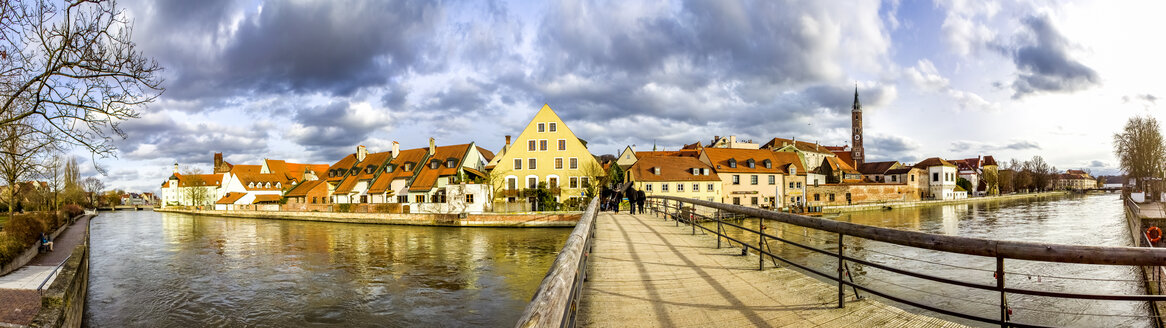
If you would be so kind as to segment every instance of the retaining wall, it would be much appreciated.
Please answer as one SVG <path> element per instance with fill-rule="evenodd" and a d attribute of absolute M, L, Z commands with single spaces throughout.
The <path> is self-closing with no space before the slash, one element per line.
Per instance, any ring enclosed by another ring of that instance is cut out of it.
<path fill-rule="evenodd" d="M 1068 193 L 1064 191 L 1054 191 L 1053 192 L 1014 194 L 997 196 L 971 197 L 965 199 L 949 200 L 934 200 L 922 201 L 900 202 L 893 202 L 866 204 L 842 206 L 823 206 L 823 213 L 833 213 L 876 210 L 886 209 L 888 207 L 894 208 L 960 204 L 990 201 L 1013 200 L 1061 196 Z"/>
<path fill-rule="evenodd" d="M 3 276 L 22 267 L 36 257 L 40 245 L 40 241 L 34 243 L 20 255 L 12 261 L 6 264 L 0 265 L 0 276 Z M 76 219 L 70 220 L 60 227 L 50 235 L 50 240 L 54 240 Z"/>
<path fill-rule="evenodd" d="M 42 292 L 41 307 L 37 315 L 29 325 L 29 327 L 81 327 L 84 311 L 84 304 L 87 292 L 89 273 L 89 227 L 87 226 L 83 242 L 74 248 L 68 260 L 62 265 L 53 283 Z"/>
<path fill-rule="evenodd" d="M 476 227 L 574 227 L 582 214 L 578 212 L 515 214 L 490 213 L 461 215 L 455 214 L 410 214 L 364 213 L 311 212 L 247 211 L 184 210 L 175 209 L 157 209 L 156 212 L 166 212 L 241 218 L 270 219 L 350 223 L 405 225 Z"/>

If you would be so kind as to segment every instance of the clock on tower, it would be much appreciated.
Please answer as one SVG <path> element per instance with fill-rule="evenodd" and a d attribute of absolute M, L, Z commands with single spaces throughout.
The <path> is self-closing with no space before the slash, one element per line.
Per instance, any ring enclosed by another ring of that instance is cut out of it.
<path fill-rule="evenodd" d="M 856 167 L 864 162 L 864 156 L 862 130 L 862 107 L 859 101 L 858 91 L 856 86 L 853 106 L 852 107 L 852 127 L 853 137 L 852 158 L 854 159 Z"/>

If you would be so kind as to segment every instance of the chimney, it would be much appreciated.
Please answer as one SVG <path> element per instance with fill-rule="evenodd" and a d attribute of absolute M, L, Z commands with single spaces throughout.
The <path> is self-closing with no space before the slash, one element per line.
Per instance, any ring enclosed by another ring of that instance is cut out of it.
<path fill-rule="evenodd" d="M 505 138 L 505 146 L 509 146 L 511 143 L 511 135 L 506 135 Z"/>
<path fill-rule="evenodd" d="M 211 170 L 215 173 L 222 173 L 224 172 L 219 172 L 221 166 L 222 168 L 223 164 L 223 157 L 221 152 L 214 154 L 214 166 Z M 177 173 L 177 170 L 174 172 Z"/>
<path fill-rule="evenodd" d="M 356 154 L 356 158 L 358 162 L 363 161 L 366 157 L 368 153 L 366 147 L 362 145 L 357 146 Z"/>
<path fill-rule="evenodd" d="M 430 139 L 429 137 L 429 149 L 428 154 L 432 156 L 435 152 L 435 139 L 431 137 Z"/>
<path fill-rule="evenodd" d="M 399 142 L 393 140 L 391 152 L 391 157 L 393 158 L 397 158 L 399 154 Z"/>
<path fill-rule="evenodd" d="M 729 135 L 729 140 L 728 145 L 729 143 L 731 149 L 732 145 L 736 143 L 736 137 L 735 135 L 731 135 L 730 137 Z"/>

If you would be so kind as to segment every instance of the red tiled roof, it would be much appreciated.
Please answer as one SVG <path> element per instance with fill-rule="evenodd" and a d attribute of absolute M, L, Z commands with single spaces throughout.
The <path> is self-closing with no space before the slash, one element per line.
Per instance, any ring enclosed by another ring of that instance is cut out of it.
<path fill-rule="evenodd" d="M 883 162 L 869 162 L 863 163 L 858 167 L 858 171 L 863 174 L 884 174 L 898 163 L 897 161 L 885 161 Z"/>
<path fill-rule="evenodd" d="M 429 157 L 420 169 L 421 170 L 410 185 L 409 191 L 420 191 L 432 189 L 439 177 L 456 175 L 466 154 L 469 150 L 469 144 L 463 144 L 457 145 L 436 147 L 433 155 Z M 446 166 L 447 159 L 452 159 L 456 162 L 452 168 Z M 434 161 L 439 161 L 438 169 L 431 169 L 429 165 Z"/>
<path fill-rule="evenodd" d="M 691 157 L 650 156 L 641 158 L 629 169 L 638 181 L 720 181 L 714 170 L 708 165 L 695 158 Z M 709 175 L 693 175 L 692 168 L 705 169 L 709 170 Z M 660 168 L 660 174 L 655 174 L 653 168 Z"/>
<path fill-rule="evenodd" d="M 253 200 L 252 204 L 267 203 L 276 202 L 276 203 L 280 202 L 281 197 L 278 195 L 256 195 L 254 200 Z"/>
<path fill-rule="evenodd" d="M 837 158 L 847 164 L 853 168 L 857 165 L 856 161 L 853 158 L 851 152 L 847 151 L 831 151 Z"/>
<path fill-rule="evenodd" d="M 234 174 L 237 176 L 245 189 L 250 191 L 259 190 L 280 190 L 284 187 L 283 183 L 286 181 L 286 177 L 282 174 L 269 173 L 265 174 L 255 173 L 253 174 L 241 173 Z"/>
<path fill-rule="evenodd" d="M 782 169 L 784 174 L 790 174 L 789 166 L 796 168 L 796 175 L 806 175 L 807 173 L 804 165 L 800 157 L 796 153 L 790 152 L 772 152 L 775 161 L 774 166 Z"/>
<path fill-rule="evenodd" d="M 374 194 L 384 193 L 390 189 L 392 180 L 401 178 L 411 178 L 423 163 L 429 148 L 415 148 L 417 149 L 401 150 L 397 157 L 390 161 L 390 165 L 395 165 L 394 172 L 384 172 L 372 182 L 367 193 Z M 404 171 L 404 164 L 408 162 L 412 162 L 414 166 L 411 171 Z"/>
<path fill-rule="evenodd" d="M 993 157 L 989 155 L 990 156 L 984 156 L 983 159 L 983 166 L 996 165 L 997 165 L 997 163 Z"/>
<path fill-rule="evenodd" d="M 836 171 L 840 171 L 846 173 L 861 173 L 855 169 L 848 163 L 839 158 L 835 157 L 825 157 L 824 162 L 829 165 L 832 170 Z"/>
<path fill-rule="evenodd" d="M 259 174 L 262 169 L 261 165 L 234 165 L 230 172 L 237 174 Z"/>
<path fill-rule="evenodd" d="M 481 154 L 483 158 L 487 163 L 491 161 L 495 157 L 494 153 L 488 150 L 481 147 L 476 147 L 477 149 Z"/>
<path fill-rule="evenodd" d="M 304 197 L 310 192 L 314 189 L 325 184 L 323 180 L 313 180 L 311 181 L 306 181 L 297 185 L 286 193 L 285 197 Z"/>
<path fill-rule="evenodd" d="M 921 168 L 925 168 L 933 166 L 950 166 L 954 167 L 955 165 L 947 161 L 941 159 L 937 157 L 931 157 L 933 158 L 928 158 L 914 165 L 913 167 Z"/>
<path fill-rule="evenodd" d="M 229 192 L 222 198 L 217 201 L 216 200 L 216 204 L 233 204 L 244 196 L 246 195 L 246 193 L 238 192 Z"/>
<path fill-rule="evenodd" d="M 327 171 L 321 178 L 329 182 L 338 182 L 344 179 L 348 172 L 357 162 L 355 154 L 349 154 L 338 161 L 329 167 Z M 335 170 L 343 170 L 344 174 L 336 176 L 329 176 L 328 173 Z"/>
<path fill-rule="evenodd" d="M 747 172 L 770 173 L 780 173 L 783 171 L 779 167 L 773 151 L 765 149 L 741 149 L 719 148 L 704 148 L 702 151 L 708 158 L 717 172 Z M 748 167 L 747 162 L 750 158 L 756 162 L 753 168 Z M 737 163 L 735 168 L 730 167 L 729 163 L 730 159 L 735 159 Z M 770 168 L 766 168 L 763 164 L 765 160 L 770 160 L 772 164 Z"/>
<path fill-rule="evenodd" d="M 777 149 L 793 144 L 797 150 L 822 153 L 830 153 L 831 151 L 845 148 L 845 146 L 839 146 L 839 147 L 819 145 L 819 144 L 802 141 L 795 141 L 790 139 L 778 138 L 773 138 L 760 148 L 773 149 Z"/>
<path fill-rule="evenodd" d="M 671 151 L 640 151 L 634 153 L 637 158 L 640 159 L 647 157 L 699 157 L 699 151 L 694 149 L 683 149 L 685 150 Z"/>

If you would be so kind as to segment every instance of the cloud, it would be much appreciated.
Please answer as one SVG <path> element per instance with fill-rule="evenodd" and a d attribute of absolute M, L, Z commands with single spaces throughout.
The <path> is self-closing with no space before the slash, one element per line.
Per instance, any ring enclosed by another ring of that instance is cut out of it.
<path fill-rule="evenodd" d="M 1137 94 L 1133 95 L 1127 95 L 1122 97 L 1122 102 L 1125 103 L 1136 102 L 1141 104 L 1143 108 L 1148 109 L 1157 106 L 1156 102 L 1159 98 L 1157 96 L 1150 94 Z"/>
<path fill-rule="evenodd" d="M 864 145 L 866 154 L 871 161 L 882 161 L 895 160 L 903 162 L 911 162 L 916 161 L 922 157 L 916 152 L 922 148 L 919 143 L 909 138 L 901 136 L 880 134 L 867 135 Z"/>
<path fill-rule="evenodd" d="M 253 154 L 261 156 L 267 149 L 268 130 L 272 128 L 262 121 L 253 123 L 246 127 L 234 126 L 203 122 L 199 123 L 175 121 L 167 112 L 157 112 L 144 115 L 142 118 L 125 122 L 121 126 L 129 138 L 116 142 L 125 158 L 133 160 L 152 160 L 175 161 L 181 163 L 206 162 L 214 152 L 222 152 L 226 154 Z"/>
<path fill-rule="evenodd" d="M 1091 161 L 1088 167 L 1093 168 L 1104 168 L 1108 167 L 1108 164 L 1104 162 L 1098 160 L 1094 160 L 1092 161 Z"/>
<path fill-rule="evenodd" d="M 1038 143 L 1026 140 L 1016 140 L 1003 143 L 993 143 L 974 141 L 962 140 L 952 141 L 949 150 L 956 153 L 977 152 L 983 152 L 1003 150 L 1018 150 L 1041 149 Z"/>
<path fill-rule="evenodd" d="M 1015 92 L 1012 98 L 1017 99 L 1040 92 L 1071 92 L 1086 89 L 1100 84 L 1101 80 L 1097 72 L 1091 68 L 1071 58 L 1069 52 L 1074 45 L 1057 30 L 1047 15 L 1025 17 L 1021 20 L 1022 26 L 1027 33 L 1019 35 L 1013 45 L 997 44 L 994 48 L 999 52 L 1011 58 L 1018 70 L 1018 78 L 1010 84 Z"/>
<path fill-rule="evenodd" d="M 951 87 L 949 79 L 942 76 L 931 61 L 927 59 L 921 59 L 915 66 L 909 67 L 904 70 L 904 75 L 912 84 L 921 89 L 933 92 L 939 92 L 945 94 L 953 100 L 959 109 L 964 110 L 974 109 L 979 110 L 989 110 L 998 109 L 1000 105 L 988 101 L 975 93 L 956 89 Z"/>
<path fill-rule="evenodd" d="M 284 137 L 304 147 L 315 154 L 315 158 L 327 161 L 335 160 L 343 155 L 351 152 L 357 144 L 365 141 L 373 132 L 381 130 L 390 123 L 390 117 L 387 111 L 377 109 L 366 103 L 331 102 L 327 104 L 298 111 L 292 118 L 293 123 L 284 133 Z"/>

